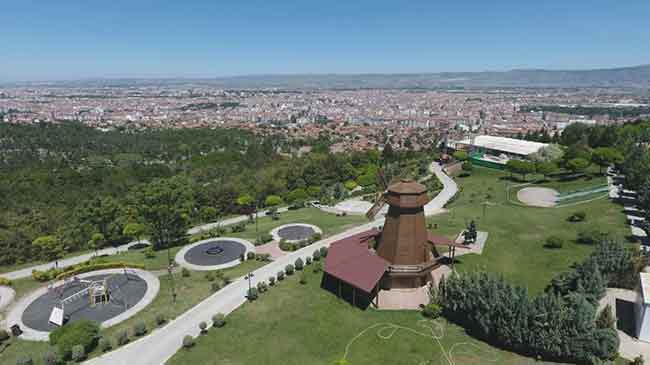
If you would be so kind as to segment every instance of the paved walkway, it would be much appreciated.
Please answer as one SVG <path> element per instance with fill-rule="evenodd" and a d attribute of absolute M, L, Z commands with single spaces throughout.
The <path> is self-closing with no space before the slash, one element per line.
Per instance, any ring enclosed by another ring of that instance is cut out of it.
<path fill-rule="evenodd" d="M 188 234 L 192 235 L 215 228 L 219 226 L 226 226 L 248 221 L 249 217 L 248 215 L 243 215 L 235 217 L 222 220 L 217 222 L 209 223 L 194 227 L 188 230 Z M 268 213 L 268 209 L 263 211 L 258 212 L 258 217 L 265 217 Z M 280 213 L 288 211 L 288 207 L 281 207 L 276 210 Z"/>
<path fill-rule="evenodd" d="M 453 179 L 443 172 L 441 165 L 434 161 L 429 168 L 440 181 L 443 185 L 443 189 L 437 196 L 424 206 L 425 215 L 429 216 L 445 212 L 444 207 L 458 191 L 458 187 L 456 183 Z"/>
<path fill-rule="evenodd" d="M 273 241 L 256 247 L 256 253 L 261 254 L 269 254 L 273 260 L 275 260 L 287 254 L 287 252 L 281 250 L 277 241 Z"/>
<path fill-rule="evenodd" d="M 200 331 L 198 325 L 202 320 L 211 324 L 211 316 L 219 312 L 227 315 L 246 302 L 245 295 L 249 282 L 240 278 L 212 295 L 165 326 L 155 330 L 150 334 L 121 348 L 85 362 L 91 365 L 128 365 L 133 363 L 133 359 L 139 359 L 139 365 L 162 365 L 181 348 L 184 335 L 198 336 Z M 353 228 L 341 233 L 319 241 L 311 245 L 286 255 L 254 271 L 252 282 L 254 286 L 261 281 L 267 281 L 269 277 L 274 276 L 288 264 L 293 264 L 297 258 L 305 258 L 321 247 L 328 247 L 331 243 L 352 235 L 360 233 L 382 224 L 385 218 L 381 217 L 376 220 Z M 440 213 L 445 204 L 457 193 L 457 184 L 444 173 L 438 164 L 434 163 L 431 167 L 434 173 L 440 179 L 444 186 L 443 190 L 424 208 L 427 215 Z"/>

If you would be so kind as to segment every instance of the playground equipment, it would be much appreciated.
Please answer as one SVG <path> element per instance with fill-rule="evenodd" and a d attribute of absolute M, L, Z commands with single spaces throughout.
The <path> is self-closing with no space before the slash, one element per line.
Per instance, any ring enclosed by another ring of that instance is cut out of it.
<path fill-rule="evenodd" d="M 122 294 L 119 280 L 116 280 L 122 273 L 109 275 L 99 280 L 86 280 L 80 279 L 76 276 L 64 279 L 64 283 L 58 287 L 52 289 L 59 298 L 58 305 L 53 307 L 50 315 L 49 322 L 57 326 L 62 326 L 66 320 L 66 305 L 87 297 L 88 301 L 90 307 L 95 307 L 99 304 L 107 304 L 113 302 L 113 304 L 122 305 L 128 310 L 128 301 L 125 295 Z M 66 290 L 75 286 L 81 286 L 79 290 L 70 295 L 63 297 Z M 129 280 L 129 272 L 125 267 L 123 274 L 127 281 Z M 122 298 L 121 303 L 119 298 Z"/>

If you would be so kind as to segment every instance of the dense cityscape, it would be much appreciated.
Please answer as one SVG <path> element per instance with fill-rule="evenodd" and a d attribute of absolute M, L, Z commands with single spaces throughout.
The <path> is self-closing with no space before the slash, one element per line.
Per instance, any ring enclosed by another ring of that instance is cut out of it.
<path fill-rule="evenodd" d="M 325 134 L 337 142 L 331 146 L 332 151 L 365 150 L 383 146 L 388 140 L 397 148 L 411 148 L 417 150 L 435 141 L 435 137 L 443 134 L 453 138 L 476 132 L 499 136 L 515 136 L 541 130 L 560 131 L 569 124 L 578 122 L 593 125 L 619 124 L 650 116 L 649 96 L 642 90 L 575 89 L 534 89 L 421 90 L 397 89 L 323 90 L 226 90 L 192 84 L 189 80 L 187 84 L 170 86 L 98 87 L 62 87 L 46 86 L 0 87 L 0 116 L 3 122 L 17 124 L 56 123 L 62 121 L 77 121 L 91 127 L 102 129 L 188 128 L 236 128 L 247 129 L 259 134 L 279 134 L 294 139 L 314 139 Z"/>

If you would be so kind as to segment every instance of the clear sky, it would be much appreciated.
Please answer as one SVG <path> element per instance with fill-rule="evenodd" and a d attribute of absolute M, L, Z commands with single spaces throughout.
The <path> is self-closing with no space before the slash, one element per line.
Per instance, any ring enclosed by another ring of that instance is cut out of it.
<path fill-rule="evenodd" d="M 505 70 L 516 68 L 580 69 L 650 64 L 650 0 L 403 0 L 399 1 L 331 0 L 157 0 L 0 0 L 0 81 L 26 80 L 78 79 L 100 77 L 202 77 L 259 74 L 296 73 L 376 73 Z"/>

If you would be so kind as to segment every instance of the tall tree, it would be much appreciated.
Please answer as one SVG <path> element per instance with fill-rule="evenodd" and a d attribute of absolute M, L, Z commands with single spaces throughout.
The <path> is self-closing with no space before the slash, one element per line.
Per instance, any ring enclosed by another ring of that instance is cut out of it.
<path fill-rule="evenodd" d="M 182 242 L 189 227 L 189 217 L 194 204 L 190 179 L 178 176 L 168 179 L 157 179 L 137 190 L 133 197 L 134 208 L 150 233 L 154 249 L 163 249 Z"/>

